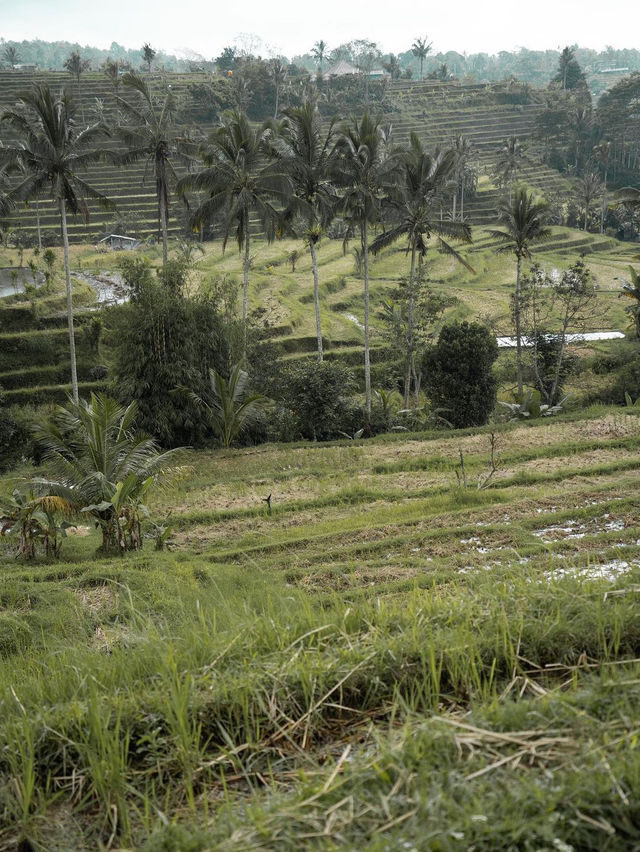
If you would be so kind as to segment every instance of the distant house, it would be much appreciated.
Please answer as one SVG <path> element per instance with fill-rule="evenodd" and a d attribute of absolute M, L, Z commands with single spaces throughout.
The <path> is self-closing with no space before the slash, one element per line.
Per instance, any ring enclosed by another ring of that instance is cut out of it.
<path fill-rule="evenodd" d="M 139 239 L 122 235 L 110 234 L 99 241 L 98 245 L 113 250 L 131 250 L 136 248 L 142 243 Z"/>
<path fill-rule="evenodd" d="M 357 68 L 345 60 L 340 60 L 325 70 L 324 75 L 325 78 L 332 77 L 339 77 L 349 75 L 357 75 L 359 72 Z"/>
<path fill-rule="evenodd" d="M 327 79 L 331 77 L 340 77 L 350 75 L 361 75 L 359 69 L 345 60 L 340 60 L 325 70 L 323 75 L 323 79 Z M 366 75 L 371 79 L 381 79 L 390 75 L 381 68 L 370 70 Z"/>
<path fill-rule="evenodd" d="M 34 63 L 20 63 L 12 65 L 12 69 L 16 71 L 26 71 L 31 72 L 39 70 L 39 66 Z"/>

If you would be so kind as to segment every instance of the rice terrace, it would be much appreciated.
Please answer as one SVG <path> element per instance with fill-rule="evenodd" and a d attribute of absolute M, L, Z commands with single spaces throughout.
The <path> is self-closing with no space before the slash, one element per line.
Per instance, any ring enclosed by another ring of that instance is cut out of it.
<path fill-rule="evenodd" d="M 363 39 L 328 48 L 323 40 L 292 61 L 231 45 L 211 61 L 113 45 L 110 52 L 61 42 L 1 41 L 0 83 L 0 851 L 127 850 L 198 852 L 209 850 L 531 850 L 640 850 L 640 124 L 640 50 L 440 54 L 422 37 L 396 56 Z"/>

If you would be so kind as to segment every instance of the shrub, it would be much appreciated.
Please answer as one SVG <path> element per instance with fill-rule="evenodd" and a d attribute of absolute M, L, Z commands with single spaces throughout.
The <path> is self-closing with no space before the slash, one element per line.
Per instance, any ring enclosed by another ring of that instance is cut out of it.
<path fill-rule="evenodd" d="M 289 365 L 282 371 L 278 397 L 280 402 L 296 414 L 298 432 L 300 436 L 313 440 L 327 440 L 342 437 L 341 432 L 348 432 L 353 420 L 353 406 L 349 396 L 354 390 L 354 382 L 350 371 L 342 365 L 334 362 L 319 362 L 313 361 Z"/>
<path fill-rule="evenodd" d="M 34 411 L 23 406 L 11 406 L 3 405 L 0 397 L 0 473 L 10 470 L 22 463 L 30 460 L 39 461 L 40 455 L 36 448 L 31 426 L 35 416 Z"/>
<path fill-rule="evenodd" d="M 497 384 L 491 368 L 498 355 L 497 343 L 487 328 L 483 324 L 462 322 L 443 325 L 437 344 L 428 352 L 423 361 L 424 387 L 434 407 L 444 409 L 444 416 L 456 429 L 485 424 L 494 408 L 496 400 Z"/>
<path fill-rule="evenodd" d="M 543 332 L 539 332 L 533 336 L 533 363 L 531 369 L 530 383 L 536 386 L 543 396 L 544 401 L 554 406 L 562 399 L 564 386 L 568 377 L 577 371 L 578 359 L 574 354 L 566 352 L 560 335 L 547 334 Z M 554 389 L 554 385 L 556 378 L 556 372 L 558 372 L 558 379 Z M 558 362 L 561 366 L 558 371 Z"/>
<path fill-rule="evenodd" d="M 187 387 L 200 397 L 206 392 L 208 371 L 211 367 L 226 375 L 229 358 L 228 349 L 229 329 L 223 324 L 214 301 L 209 298 L 185 298 L 173 280 L 169 286 L 147 274 L 144 263 L 138 269 L 141 278 L 134 282 L 131 303 L 111 308 L 107 315 L 112 343 L 116 349 L 113 388 L 121 402 L 137 401 L 139 410 L 138 423 L 143 430 L 155 436 L 163 446 L 200 445 L 211 434 L 206 421 L 194 402 L 174 392 L 177 387 Z"/>

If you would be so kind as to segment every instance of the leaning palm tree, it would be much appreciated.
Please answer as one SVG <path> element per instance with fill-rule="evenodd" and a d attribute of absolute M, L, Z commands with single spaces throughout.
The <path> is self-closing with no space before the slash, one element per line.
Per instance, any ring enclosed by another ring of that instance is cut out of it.
<path fill-rule="evenodd" d="M 548 205 L 542 200 L 535 200 L 532 194 L 523 186 L 518 186 L 516 190 L 511 204 L 503 204 L 499 209 L 499 217 L 504 225 L 504 230 L 489 230 L 490 235 L 503 243 L 497 251 L 515 253 L 517 263 L 515 292 L 513 301 L 516 337 L 517 372 L 518 394 L 521 399 L 523 392 L 523 380 L 521 326 L 521 274 L 522 260 L 531 258 L 531 245 L 545 239 L 551 234 L 545 224 L 548 214 Z"/>
<path fill-rule="evenodd" d="M 428 247 L 428 242 L 433 234 L 437 235 L 438 248 L 455 259 L 473 273 L 472 267 L 444 238 L 451 238 L 467 242 L 471 242 L 471 231 L 466 223 L 439 219 L 440 206 L 456 170 L 457 156 L 455 149 L 444 151 L 436 150 L 433 155 L 426 152 L 416 133 L 411 133 L 409 149 L 399 156 L 400 169 L 389 198 L 393 224 L 372 241 L 371 251 L 375 254 L 403 237 L 407 239 L 407 251 L 410 255 L 409 292 L 407 323 L 407 370 L 405 378 L 404 405 L 408 407 L 412 379 L 416 394 L 416 405 L 419 384 L 414 357 L 414 315 L 416 292 L 417 264 L 422 262 Z"/>
<path fill-rule="evenodd" d="M 427 37 L 423 38 L 417 38 L 413 43 L 411 49 L 412 54 L 420 60 L 420 78 L 423 79 L 423 69 L 424 61 L 431 49 L 432 44 L 428 42 Z"/>
<path fill-rule="evenodd" d="M 290 193 L 290 180 L 278 163 L 265 161 L 267 125 L 253 129 L 244 113 L 232 112 L 211 136 L 208 144 L 201 152 L 204 168 L 178 182 L 178 191 L 183 193 L 192 190 L 204 192 L 205 196 L 193 214 L 193 223 L 200 227 L 218 217 L 222 218 L 224 249 L 233 231 L 240 251 L 244 249 L 242 318 L 244 349 L 247 341 L 248 295 L 250 260 L 250 215 L 255 212 L 264 226 L 267 240 L 275 237 L 279 211 L 277 206 L 285 207 Z"/>
<path fill-rule="evenodd" d="M 32 90 L 21 94 L 15 107 L 3 113 L 0 120 L 10 126 L 16 138 L 0 149 L 0 162 L 20 173 L 19 181 L 10 193 L 11 199 L 23 201 L 38 197 L 48 190 L 59 211 L 63 243 L 68 325 L 70 349 L 72 394 L 74 401 L 78 402 L 78 393 L 67 221 L 67 210 L 74 214 L 82 213 L 88 219 L 88 210 L 85 197 L 95 198 L 105 208 L 113 208 L 114 204 L 79 176 L 80 171 L 102 158 L 103 154 L 95 144 L 109 133 L 107 128 L 100 122 L 77 132 L 75 105 L 66 91 L 55 96 L 47 85 L 39 84 L 33 86 Z"/>
<path fill-rule="evenodd" d="M 156 187 L 158 219 L 162 242 L 163 268 L 166 268 L 168 253 L 168 224 L 170 209 L 169 201 L 171 182 L 177 180 L 173 162 L 180 154 L 177 135 L 174 128 L 175 100 L 171 92 L 167 90 L 160 102 L 156 102 L 146 81 L 130 71 L 122 77 L 122 84 L 133 93 L 133 98 L 128 100 L 116 94 L 115 99 L 124 120 L 116 129 L 116 135 L 127 145 L 127 151 L 122 157 L 123 164 L 145 160 L 152 171 Z"/>
<path fill-rule="evenodd" d="M 308 244 L 312 262 L 318 360 L 323 361 L 323 347 L 319 295 L 319 282 L 317 248 L 323 232 L 336 213 L 337 192 L 331 177 L 334 165 L 335 119 L 331 119 L 325 128 L 313 102 L 307 100 L 302 106 L 285 111 L 285 117 L 272 144 L 272 149 L 292 183 L 293 193 L 286 217 L 294 234 L 300 233 Z"/>
<path fill-rule="evenodd" d="M 379 116 L 374 119 L 366 111 L 360 120 L 355 119 L 341 128 L 336 147 L 336 181 L 342 188 L 341 209 L 348 227 L 347 236 L 359 231 L 364 285 L 364 353 L 366 410 L 369 415 L 371 411 L 371 382 L 369 316 L 370 312 L 368 226 L 378 220 L 386 179 L 392 166 L 392 161 L 387 155 L 387 138 Z"/>
<path fill-rule="evenodd" d="M 176 470 L 180 449 L 161 452 L 153 439 L 136 431 L 133 424 L 138 410 L 135 402 L 125 408 L 116 401 L 102 394 L 92 394 L 89 402 L 84 400 L 58 407 L 48 421 L 36 428 L 36 436 L 44 450 L 45 475 L 34 480 L 34 485 L 40 493 L 64 499 L 77 512 L 92 517 L 101 529 L 103 552 L 142 548 L 140 530 L 140 515 L 145 513 L 144 500 L 150 489 L 163 477 Z"/>

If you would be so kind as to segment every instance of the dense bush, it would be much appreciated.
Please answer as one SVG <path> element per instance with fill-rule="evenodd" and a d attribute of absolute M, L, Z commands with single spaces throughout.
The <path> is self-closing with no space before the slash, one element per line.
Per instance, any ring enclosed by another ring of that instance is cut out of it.
<path fill-rule="evenodd" d="M 424 387 L 434 407 L 445 409 L 444 416 L 456 429 L 485 424 L 494 408 L 496 400 L 497 382 L 492 372 L 492 366 L 498 355 L 497 341 L 485 326 L 479 323 L 462 322 L 443 325 L 437 344 L 428 352 L 423 361 Z"/>
<path fill-rule="evenodd" d="M 24 461 L 34 460 L 39 462 L 39 454 L 35 446 L 34 438 L 31 427 L 36 415 L 34 410 L 20 406 L 7 405 L 7 398 L 0 393 L 0 473 L 11 469 Z"/>
<path fill-rule="evenodd" d="M 296 436 L 314 440 L 328 440 L 344 436 L 340 433 L 351 434 L 356 419 L 356 428 L 361 428 L 365 422 L 360 420 L 358 407 L 350 397 L 355 388 L 353 378 L 349 370 L 341 364 L 313 361 L 287 365 L 281 372 L 276 390 L 276 400 L 282 408 L 294 413 Z M 291 417 L 280 414 L 287 424 L 291 429 Z"/>
<path fill-rule="evenodd" d="M 611 379 L 607 386 L 596 394 L 596 401 L 624 405 L 626 400 L 626 393 L 635 401 L 640 395 L 640 356 L 636 358 L 618 369 L 611 375 Z"/>
<path fill-rule="evenodd" d="M 122 402 L 137 401 L 139 410 L 137 422 L 140 428 L 157 438 L 163 446 L 198 445 L 210 436 L 210 428 L 194 402 L 175 389 L 182 387 L 189 389 L 201 396 L 206 392 L 208 372 L 211 367 L 227 376 L 229 367 L 228 328 L 219 315 L 216 303 L 211 297 L 188 298 L 182 294 L 178 270 L 171 265 L 166 281 L 154 277 L 143 259 L 136 259 L 126 273 L 133 287 L 131 303 L 111 308 L 107 313 L 107 335 L 115 349 L 113 391 Z"/>
<path fill-rule="evenodd" d="M 530 384 L 537 387 L 543 397 L 544 401 L 551 405 L 555 405 L 562 399 L 564 386 L 568 377 L 577 371 L 578 360 L 575 354 L 563 351 L 563 342 L 561 336 L 538 332 L 533 339 L 531 374 L 528 378 Z M 556 377 L 558 371 L 558 378 L 554 394 L 552 394 Z"/>
<path fill-rule="evenodd" d="M 3 371 L 22 369 L 25 364 L 33 364 L 44 363 L 51 364 L 69 360 L 69 341 L 67 329 L 62 328 L 39 332 L 29 331 L 2 339 L 2 351 L 0 357 L 0 364 Z M 82 336 L 78 334 L 76 342 L 78 355 L 85 353 L 87 348 Z"/>
<path fill-rule="evenodd" d="M 592 372 L 598 375 L 604 375 L 612 373 L 636 361 L 639 353 L 637 344 L 632 343 L 626 340 L 608 342 L 606 350 L 594 354 L 590 360 L 588 366 Z"/>

